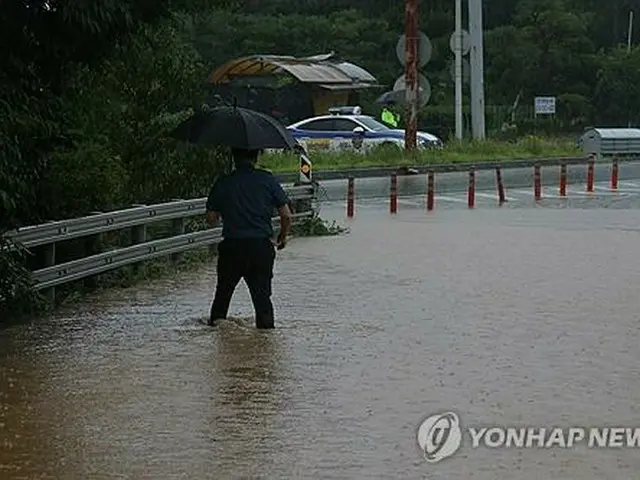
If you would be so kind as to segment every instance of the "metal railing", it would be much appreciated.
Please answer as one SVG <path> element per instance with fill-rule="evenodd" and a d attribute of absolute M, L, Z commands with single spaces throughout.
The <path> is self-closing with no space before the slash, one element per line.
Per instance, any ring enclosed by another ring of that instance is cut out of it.
<path fill-rule="evenodd" d="M 206 197 L 188 200 L 178 200 L 166 203 L 153 205 L 140 205 L 117 211 L 96 214 L 78 218 L 50 222 L 38 225 L 23 227 L 4 235 L 11 240 L 27 248 L 45 247 L 45 266 L 32 272 L 36 290 L 48 289 L 133 264 L 198 248 L 212 245 L 221 242 L 222 227 L 185 233 L 185 219 L 205 214 Z M 131 228 L 132 245 L 117 248 L 104 252 L 89 255 L 79 259 L 56 264 L 56 244 L 71 240 L 122 230 Z M 285 188 L 293 205 L 301 205 L 294 214 L 294 224 L 305 218 L 312 216 L 311 202 L 316 195 L 313 185 L 304 185 Z M 173 221 L 174 236 L 147 241 L 147 226 L 165 221 Z M 275 229 L 279 229 L 279 218 L 274 217 L 273 222 Z"/>
<path fill-rule="evenodd" d="M 533 167 L 537 165 L 544 167 L 551 167 L 564 165 L 571 166 L 587 164 L 590 160 L 588 155 L 581 156 L 536 158 L 488 161 L 420 164 L 405 166 L 387 166 L 350 168 L 337 170 L 314 170 L 314 179 L 320 182 L 334 180 L 345 180 L 349 178 L 367 178 L 388 177 L 395 173 L 400 175 L 411 174 L 425 174 L 430 172 L 439 173 L 467 172 L 471 170 L 494 170 L 498 168 L 504 170 Z M 620 163 L 630 163 L 640 161 L 640 154 L 636 155 L 620 156 L 614 158 Z M 287 175 L 281 174 L 279 178 L 281 182 L 290 181 L 295 178 L 293 174 Z M 610 161 L 614 156 L 604 156 L 599 160 Z"/>

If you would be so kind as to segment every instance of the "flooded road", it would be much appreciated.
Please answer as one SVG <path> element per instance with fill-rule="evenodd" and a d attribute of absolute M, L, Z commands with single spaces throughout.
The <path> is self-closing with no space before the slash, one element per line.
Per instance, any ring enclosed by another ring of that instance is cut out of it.
<path fill-rule="evenodd" d="M 450 201 L 451 196 L 466 192 L 468 187 L 468 172 L 435 173 L 435 190 L 436 200 L 440 198 L 446 201 Z M 533 196 L 534 168 L 506 168 L 501 170 L 502 179 L 507 195 L 511 192 Z M 355 178 L 355 193 L 357 198 L 364 199 L 388 197 L 390 189 L 390 178 Z M 640 163 L 635 161 L 620 162 L 618 174 L 620 193 L 636 193 L 640 191 Z M 580 197 L 586 195 L 587 165 L 568 165 L 567 170 L 567 195 Z M 426 191 L 426 174 L 418 175 L 398 175 L 398 195 L 424 195 Z M 476 190 L 483 197 L 497 198 L 496 174 L 494 170 L 476 170 L 475 175 Z M 544 188 L 543 197 L 549 198 L 557 197 L 559 192 L 560 166 L 543 166 L 541 170 L 541 183 Z M 322 186 L 320 192 L 326 200 L 345 200 L 347 193 L 347 179 L 320 181 Z M 601 193 L 610 191 L 611 165 L 607 162 L 601 162 L 594 166 L 594 179 L 597 191 Z"/>
<path fill-rule="evenodd" d="M 640 202 L 630 197 L 571 200 L 571 207 L 550 200 L 536 209 L 525 201 L 502 208 L 480 208 L 470 211 L 455 201 L 427 216 L 420 198 L 402 200 L 398 215 L 391 218 L 383 200 L 358 203 L 354 221 L 344 220 L 344 202 L 322 205 L 322 215 L 350 225 L 351 233 L 340 237 L 297 239 L 278 255 L 274 285 L 277 329 L 266 333 L 253 330 L 248 291 L 241 283 L 230 310 L 239 319 L 210 330 L 199 322 L 208 312 L 214 282 L 213 266 L 132 289 L 107 292 L 30 325 L 16 325 L 0 332 L 0 479 L 222 479 L 226 478 L 419 479 L 633 479 L 640 468 L 638 449 L 562 449 L 473 448 L 465 438 L 459 452 L 441 462 L 429 465 L 417 447 L 416 430 L 425 416 L 452 410 L 464 425 L 554 427 L 640 427 L 640 329 L 639 268 Z"/>

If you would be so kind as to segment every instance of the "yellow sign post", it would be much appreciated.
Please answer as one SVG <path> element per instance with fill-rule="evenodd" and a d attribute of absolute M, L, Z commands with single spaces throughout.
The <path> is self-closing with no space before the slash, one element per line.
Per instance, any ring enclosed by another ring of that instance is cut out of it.
<path fill-rule="evenodd" d="M 300 174 L 299 179 L 300 183 L 312 183 L 312 164 L 308 156 L 304 153 L 300 153 L 299 158 L 300 156 Z"/>

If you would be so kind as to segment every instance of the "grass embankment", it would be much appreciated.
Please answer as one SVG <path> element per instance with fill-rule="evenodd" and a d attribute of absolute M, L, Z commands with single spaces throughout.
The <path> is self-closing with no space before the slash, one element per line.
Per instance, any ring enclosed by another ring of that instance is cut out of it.
<path fill-rule="evenodd" d="M 453 140 L 446 143 L 444 149 L 418 151 L 410 155 L 395 147 L 374 149 L 364 155 L 352 152 L 334 153 L 311 151 L 310 156 L 314 170 L 338 170 L 352 168 L 392 166 L 410 166 L 436 164 L 508 160 L 532 158 L 545 158 L 580 155 L 581 151 L 577 148 L 575 138 L 552 138 L 527 137 L 514 141 L 498 141 L 494 140 L 476 141 L 465 140 L 460 142 Z M 276 173 L 296 172 L 299 168 L 296 156 L 276 154 L 262 156 L 260 164 Z"/>

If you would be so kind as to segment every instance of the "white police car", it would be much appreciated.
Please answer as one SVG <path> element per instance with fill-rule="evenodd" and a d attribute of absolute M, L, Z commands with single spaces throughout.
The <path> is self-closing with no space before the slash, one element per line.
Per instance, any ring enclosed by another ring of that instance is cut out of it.
<path fill-rule="evenodd" d="M 348 150 L 363 152 L 379 145 L 386 145 L 404 148 L 405 142 L 405 131 L 391 128 L 370 116 L 362 115 L 360 107 L 337 107 L 329 109 L 330 115 L 314 117 L 297 122 L 287 127 L 294 137 L 307 151 L 341 151 Z M 419 148 L 442 148 L 443 143 L 437 136 L 424 132 L 417 132 L 417 143 Z"/>

